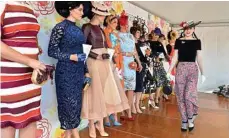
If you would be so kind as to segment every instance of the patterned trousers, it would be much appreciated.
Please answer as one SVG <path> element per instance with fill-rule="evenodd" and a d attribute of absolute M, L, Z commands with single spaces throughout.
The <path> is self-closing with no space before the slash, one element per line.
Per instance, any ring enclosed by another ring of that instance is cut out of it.
<path fill-rule="evenodd" d="M 197 114 L 198 109 L 197 102 L 197 92 L 198 74 L 198 68 L 195 62 L 180 62 L 177 67 L 175 80 L 175 89 L 178 105 L 181 114 L 182 120 L 182 122 L 187 122 L 188 119 L 192 119 L 193 115 Z"/>

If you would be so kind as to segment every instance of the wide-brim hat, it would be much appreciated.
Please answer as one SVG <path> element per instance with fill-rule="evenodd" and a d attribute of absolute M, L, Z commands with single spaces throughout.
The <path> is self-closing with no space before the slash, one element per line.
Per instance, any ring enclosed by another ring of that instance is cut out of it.
<path fill-rule="evenodd" d="M 76 6 L 74 5 L 82 4 L 85 8 L 85 5 L 86 1 L 55 1 L 55 8 L 58 14 L 63 17 L 66 18 L 70 15 L 70 10 L 71 10 Z"/>
<path fill-rule="evenodd" d="M 180 25 L 180 27 L 183 27 L 179 30 L 183 30 L 194 27 L 200 24 L 202 21 L 195 22 L 191 20 L 191 21 L 186 22 L 182 22 Z"/>
<path fill-rule="evenodd" d="M 83 9 L 84 14 L 82 18 L 87 17 L 90 19 L 93 17 L 92 9 L 92 5 L 91 1 L 84 1 L 83 7 L 84 5 L 84 11 Z"/>
<path fill-rule="evenodd" d="M 156 27 L 153 32 L 155 32 L 153 33 L 159 36 L 163 33 L 161 32 L 160 28 Z"/>
<path fill-rule="evenodd" d="M 102 4 L 98 2 L 92 2 L 92 12 L 99 15 L 103 16 L 107 16 L 112 14 L 109 12 L 110 8 L 104 4 Z"/>

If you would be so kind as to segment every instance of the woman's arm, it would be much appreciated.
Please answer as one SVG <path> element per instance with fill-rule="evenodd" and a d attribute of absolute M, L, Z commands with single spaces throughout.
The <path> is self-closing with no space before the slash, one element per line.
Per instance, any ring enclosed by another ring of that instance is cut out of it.
<path fill-rule="evenodd" d="M 48 50 L 48 54 L 49 56 L 62 61 L 75 60 L 76 62 L 77 58 L 76 55 L 73 55 L 66 53 L 61 52 L 59 48 L 59 45 L 64 34 L 64 28 L 60 26 L 55 26 L 52 31 L 50 38 L 50 40 Z"/>
<path fill-rule="evenodd" d="M 203 74 L 204 76 L 203 67 L 202 56 L 202 52 L 199 50 L 197 50 L 197 62 L 202 76 Z"/>
<path fill-rule="evenodd" d="M 174 57 L 173 55 L 172 61 L 170 67 L 168 71 L 168 72 L 170 75 L 173 69 L 176 65 L 178 60 L 178 50 L 175 50 L 174 53 Z"/>
<path fill-rule="evenodd" d="M 141 62 L 137 51 L 135 47 L 134 54 L 136 60 L 137 60 L 139 68 L 140 73 L 142 69 L 142 67 Z"/>
<path fill-rule="evenodd" d="M 34 69 L 36 69 L 39 73 L 39 70 L 44 70 L 46 69 L 45 65 L 40 62 L 40 61 L 30 58 L 11 48 L 1 41 L 1 57 L 18 63 L 24 64 L 33 68 Z"/>

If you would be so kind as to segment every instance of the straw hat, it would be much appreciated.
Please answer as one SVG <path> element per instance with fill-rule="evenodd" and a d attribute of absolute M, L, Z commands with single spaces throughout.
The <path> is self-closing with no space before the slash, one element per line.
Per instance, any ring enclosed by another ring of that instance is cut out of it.
<path fill-rule="evenodd" d="M 92 4 L 92 12 L 99 15 L 106 16 L 110 15 L 111 13 L 108 11 L 110 10 L 109 7 L 108 7 L 105 5 L 98 2 L 91 2 Z"/>

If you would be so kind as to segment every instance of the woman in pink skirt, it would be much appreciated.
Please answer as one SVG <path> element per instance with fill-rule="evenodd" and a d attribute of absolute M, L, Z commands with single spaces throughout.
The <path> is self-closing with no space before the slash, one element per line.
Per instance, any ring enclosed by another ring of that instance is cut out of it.
<path fill-rule="evenodd" d="M 176 65 L 178 61 L 178 63 L 176 73 L 175 89 L 178 105 L 181 115 L 182 120 L 181 131 L 187 131 L 188 128 L 191 132 L 194 128 L 194 121 L 198 113 L 197 96 L 198 71 L 198 66 L 199 66 L 202 77 L 202 81 L 204 81 L 202 62 L 201 53 L 201 42 L 196 36 L 194 32 L 195 30 L 195 26 L 201 23 L 200 21 L 196 23 L 192 21 L 188 22 L 185 22 L 181 23 L 181 26 L 183 31 L 180 38 L 176 40 L 175 47 L 175 52 L 174 56 L 172 60 L 172 63 L 168 72 L 169 76 L 170 75 L 172 70 Z M 196 61 L 197 60 L 198 65 L 197 67 Z"/>

